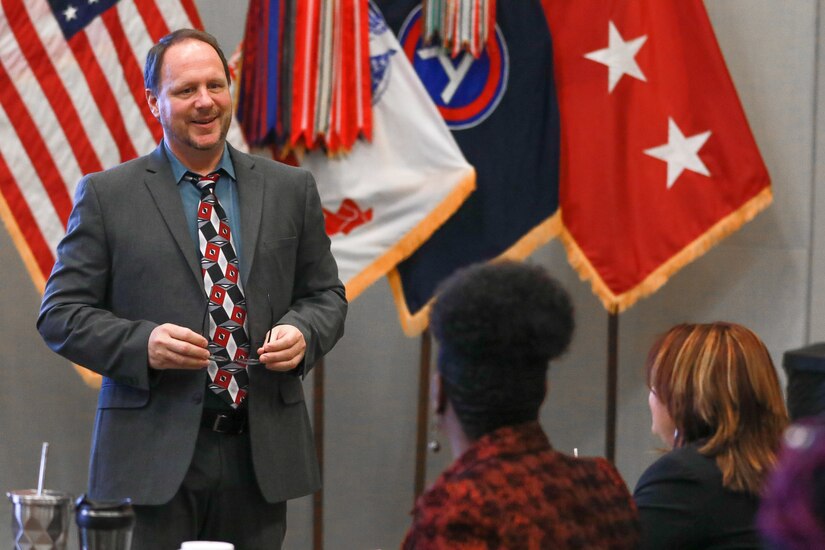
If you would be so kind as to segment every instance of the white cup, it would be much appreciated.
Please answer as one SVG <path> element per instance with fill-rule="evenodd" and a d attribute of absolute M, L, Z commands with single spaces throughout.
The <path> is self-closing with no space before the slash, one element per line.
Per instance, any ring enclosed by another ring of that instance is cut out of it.
<path fill-rule="evenodd" d="M 187 542 L 183 542 L 181 546 L 180 550 L 234 550 L 234 545 L 230 543 L 211 541 L 191 541 Z"/>

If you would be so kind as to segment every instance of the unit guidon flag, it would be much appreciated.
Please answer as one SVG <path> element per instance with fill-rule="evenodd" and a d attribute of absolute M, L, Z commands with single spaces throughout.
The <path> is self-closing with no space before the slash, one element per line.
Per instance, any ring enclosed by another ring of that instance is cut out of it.
<path fill-rule="evenodd" d="M 539 0 L 498 2 L 496 32 L 490 32 L 483 53 L 477 58 L 465 51 L 452 58 L 438 45 L 426 44 L 422 39 L 422 12 L 418 1 L 378 1 L 391 27 L 397 32 L 402 47 L 469 163 L 476 168 L 476 190 L 455 214 L 425 243 L 389 275 L 405 331 L 413 334 L 426 327 L 428 304 L 438 284 L 458 268 L 477 262 L 501 258 L 522 259 L 558 233 L 558 187 L 559 117 L 555 94 L 551 38 Z"/>

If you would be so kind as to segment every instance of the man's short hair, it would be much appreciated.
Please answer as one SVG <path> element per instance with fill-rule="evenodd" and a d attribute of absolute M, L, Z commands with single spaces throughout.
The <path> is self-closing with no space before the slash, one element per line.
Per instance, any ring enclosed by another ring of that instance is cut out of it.
<path fill-rule="evenodd" d="M 201 30 L 184 28 L 172 32 L 161 38 L 148 52 L 144 70 L 144 80 L 145 88 L 150 90 L 153 94 L 157 95 L 159 86 L 164 55 L 171 46 L 189 39 L 201 41 L 211 46 L 217 53 L 222 63 L 228 84 L 230 80 L 230 73 L 227 60 L 217 40 L 213 35 Z"/>

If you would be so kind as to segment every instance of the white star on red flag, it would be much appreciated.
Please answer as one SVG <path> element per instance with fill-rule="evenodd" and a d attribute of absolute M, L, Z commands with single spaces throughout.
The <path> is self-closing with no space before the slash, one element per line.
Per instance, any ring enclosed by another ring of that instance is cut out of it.
<path fill-rule="evenodd" d="M 706 131 L 686 138 L 673 119 L 668 117 L 668 143 L 644 150 L 644 153 L 667 163 L 667 188 L 670 189 L 685 169 L 707 176 L 711 176 L 709 171 L 698 155 L 699 151 L 711 135 L 711 131 Z"/>
<path fill-rule="evenodd" d="M 608 23 L 608 47 L 587 53 L 583 57 L 605 65 L 609 68 L 608 75 L 608 92 L 611 93 L 625 73 L 642 81 L 646 81 L 646 77 L 634 58 L 648 38 L 646 35 L 627 41 L 625 41 L 612 21 Z"/>

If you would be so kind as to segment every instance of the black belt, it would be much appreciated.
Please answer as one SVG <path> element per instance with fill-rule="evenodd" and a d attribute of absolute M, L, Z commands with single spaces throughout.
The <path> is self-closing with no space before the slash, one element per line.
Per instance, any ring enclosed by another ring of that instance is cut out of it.
<path fill-rule="evenodd" d="M 240 411 L 218 410 L 205 408 L 202 415 L 201 426 L 218 433 L 235 435 L 243 433 L 247 430 L 248 420 L 247 411 Z"/>

